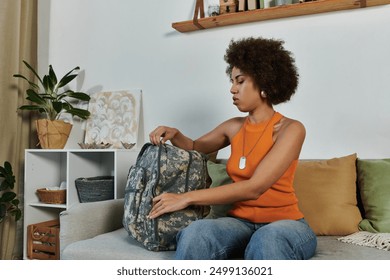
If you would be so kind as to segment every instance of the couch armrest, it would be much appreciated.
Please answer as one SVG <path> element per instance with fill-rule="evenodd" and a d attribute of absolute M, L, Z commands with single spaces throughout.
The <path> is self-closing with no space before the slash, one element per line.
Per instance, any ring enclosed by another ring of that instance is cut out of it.
<path fill-rule="evenodd" d="M 109 200 L 97 202 L 83 203 L 76 204 L 60 214 L 60 249 L 61 253 L 66 246 L 77 241 L 92 238 L 101 234 L 116 230 L 123 226 L 122 222 L 124 207 L 124 199 L 118 199 L 116 200 Z"/>

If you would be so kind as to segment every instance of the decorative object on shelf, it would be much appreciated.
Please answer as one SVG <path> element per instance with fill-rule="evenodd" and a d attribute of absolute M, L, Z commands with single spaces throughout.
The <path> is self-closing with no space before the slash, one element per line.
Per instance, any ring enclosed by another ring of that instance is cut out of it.
<path fill-rule="evenodd" d="M 86 124 L 86 134 L 84 143 L 111 143 L 113 148 L 123 148 L 122 143 L 136 143 L 138 136 L 139 120 L 141 104 L 141 91 L 131 90 L 122 90 L 124 91 L 101 92 L 91 95 L 91 99 L 89 103 L 89 108 L 91 115 Z"/>
<path fill-rule="evenodd" d="M 81 178 L 75 179 L 75 183 L 80 203 L 100 201 L 114 199 L 114 176 L 95 176 L 97 177 Z"/>
<path fill-rule="evenodd" d="M 358 0 L 354 1 L 348 0 L 329 0 L 307 1 L 301 3 L 297 3 L 286 5 L 271 7 L 265 5 L 265 9 L 258 9 L 250 11 L 222 14 L 218 16 L 205 18 L 202 15 L 202 0 L 197 0 L 193 19 L 179 22 L 172 23 L 173 28 L 180 32 L 188 32 L 212 28 L 221 27 L 232 25 L 276 19 L 299 16 L 323 13 L 362 8 L 390 4 L 390 0 Z"/>
<path fill-rule="evenodd" d="M 66 191 L 65 189 L 61 189 L 58 187 L 55 187 L 51 188 L 43 188 L 37 189 L 36 193 L 37 193 L 39 199 L 42 203 L 53 204 L 65 204 L 66 202 Z"/>
<path fill-rule="evenodd" d="M 62 149 L 66 143 L 73 125 L 60 119 L 61 115 L 65 113 L 84 119 L 88 118 L 90 114 L 89 110 L 74 107 L 72 104 L 72 99 L 86 102 L 90 100 L 90 96 L 85 93 L 63 88 L 76 78 L 78 74 L 73 74 L 81 68 L 75 67 L 66 74 L 58 81 L 52 65 L 49 66 L 48 74 L 41 78 L 33 68 L 26 61 L 22 61 L 26 66 L 35 76 L 39 80 L 40 85 L 20 74 L 15 74 L 14 77 L 26 80 L 29 84 L 30 88 L 26 90 L 26 100 L 34 104 L 24 105 L 18 108 L 21 110 L 27 110 L 36 111 L 45 115 L 45 119 L 38 120 L 36 124 L 40 146 L 45 149 Z"/>
<path fill-rule="evenodd" d="M 208 8 L 208 16 L 212 17 L 214 16 L 218 16 L 220 13 L 220 6 L 218 5 L 209 5 Z"/>
<path fill-rule="evenodd" d="M 91 142 L 93 143 L 78 143 L 81 148 L 84 149 L 106 149 L 111 147 L 113 145 L 110 143 L 106 143 L 100 142 L 102 143 Z"/>
<path fill-rule="evenodd" d="M 22 214 L 19 205 L 20 201 L 17 197 L 17 194 L 13 191 L 15 182 L 15 177 L 13 173 L 12 166 L 8 161 L 4 161 L 4 166 L 0 166 L 0 222 L 1 224 L 9 214 L 15 217 L 15 221 L 17 221 L 21 218 Z"/>
<path fill-rule="evenodd" d="M 123 147 L 126 149 L 131 149 L 137 144 L 135 143 L 127 143 L 121 142 Z"/>
<path fill-rule="evenodd" d="M 38 136 L 40 146 L 45 149 L 62 149 L 66 144 L 72 129 L 72 124 L 62 120 L 36 119 L 36 125 Z"/>
<path fill-rule="evenodd" d="M 233 13 L 237 12 L 238 6 L 238 0 L 220 0 L 220 14 L 223 15 L 221 14 Z"/>

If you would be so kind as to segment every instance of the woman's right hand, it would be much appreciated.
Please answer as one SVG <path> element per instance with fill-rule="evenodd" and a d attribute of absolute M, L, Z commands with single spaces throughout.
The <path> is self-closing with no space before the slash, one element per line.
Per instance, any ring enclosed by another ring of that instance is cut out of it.
<path fill-rule="evenodd" d="M 160 143 L 165 144 L 167 140 L 168 141 L 172 139 L 176 136 L 179 131 L 175 128 L 168 127 L 166 126 L 159 126 L 151 132 L 149 133 L 150 142 L 155 145 L 159 145 Z"/>

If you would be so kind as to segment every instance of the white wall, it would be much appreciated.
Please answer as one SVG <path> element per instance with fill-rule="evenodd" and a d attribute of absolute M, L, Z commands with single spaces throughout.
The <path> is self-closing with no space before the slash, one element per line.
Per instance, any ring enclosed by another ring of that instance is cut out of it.
<path fill-rule="evenodd" d="M 286 48 L 294 52 L 301 79 L 297 93 L 290 102 L 275 108 L 287 116 L 301 120 L 306 125 L 307 135 L 301 158 L 327 158 L 345 155 L 356 152 L 360 158 L 375 158 L 390 157 L 390 82 L 390 5 L 354 10 L 260 22 L 186 33 L 179 33 L 171 27 L 172 22 L 192 19 L 195 1 L 172 0 L 168 1 L 142 0 L 78 0 L 56 1 L 40 0 L 40 69 L 46 70 L 48 63 L 52 64 L 58 73 L 64 73 L 78 64 L 83 70 L 75 86 L 79 89 L 90 93 L 105 90 L 130 89 L 140 88 L 143 92 L 143 111 L 145 135 L 156 126 L 162 124 L 177 127 L 190 137 L 198 137 L 226 119 L 241 113 L 232 105 L 229 80 L 225 73 L 224 53 L 230 39 L 248 36 L 260 36 L 284 39 Z M 80 142 L 80 129 L 74 129 L 70 144 Z"/>

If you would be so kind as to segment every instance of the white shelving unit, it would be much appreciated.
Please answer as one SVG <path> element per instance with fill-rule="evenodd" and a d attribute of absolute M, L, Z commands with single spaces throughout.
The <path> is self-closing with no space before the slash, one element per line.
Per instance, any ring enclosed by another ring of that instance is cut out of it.
<path fill-rule="evenodd" d="M 24 258 L 27 259 L 27 227 L 28 225 L 55 219 L 59 218 L 59 213 L 80 202 L 78 196 L 75 184 L 76 179 L 82 177 L 109 176 L 114 176 L 114 199 L 123 198 L 127 175 L 129 169 L 135 162 L 140 149 L 134 148 L 130 150 L 120 149 L 107 149 L 91 150 L 87 149 L 63 150 L 41 149 L 30 149 L 25 151 L 25 173 L 24 196 Z M 67 190 L 65 204 L 45 204 L 40 202 L 35 191 L 40 188 L 59 186 L 65 180 Z"/>

